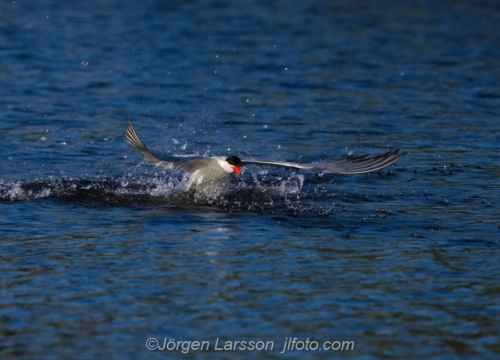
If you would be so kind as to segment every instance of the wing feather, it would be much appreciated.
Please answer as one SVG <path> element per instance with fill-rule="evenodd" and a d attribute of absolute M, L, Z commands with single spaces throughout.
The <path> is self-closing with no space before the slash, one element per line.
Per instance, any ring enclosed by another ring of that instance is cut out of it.
<path fill-rule="evenodd" d="M 140 139 L 138 135 L 135 130 L 130 118 L 128 118 L 126 127 L 124 135 L 129 145 L 140 152 L 147 161 L 152 164 L 156 166 L 160 166 L 169 169 L 175 167 L 183 167 L 184 163 L 180 161 L 168 161 L 160 158 L 154 155 Z"/>
<path fill-rule="evenodd" d="M 269 166 L 286 168 L 312 170 L 326 173 L 343 174 L 353 174 L 364 173 L 378 170 L 383 168 L 392 164 L 407 154 L 406 152 L 401 152 L 398 150 L 392 150 L 369 158 L 368 155 L 347 157 L 342 159 L 321 163 L 301 164 L 289 162 L 279 162 L 255 160 L 243 161 L 240 166 L 254 165 L 259 166 Z"/>

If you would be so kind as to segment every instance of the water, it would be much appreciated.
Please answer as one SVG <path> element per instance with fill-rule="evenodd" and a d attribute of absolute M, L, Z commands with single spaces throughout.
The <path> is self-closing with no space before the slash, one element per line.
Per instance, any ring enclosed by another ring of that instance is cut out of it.
<path fill-rule="evenodd" d="M 500 9 L 496 2 L 369 1 L 255 2 L 194 1 L 189 3 L 107 1 L 41 2 L 3 2 L 0 6 L 1 145 L 0 178 L 1 269 L 0 354 L 11 359 L 166 358 L 244 358 L 469 359 L 498 358 L 499 288 L 498 136 L 500 60 Z M 376 173 L 348 176 L 247 168 L 237 191 L 218 198 L 195 202 L 182 194 L 182 174 L 151 167 L 126 145 L 122 134 L 128 113 L 144 141 L 154 150 L 177 154 L 234 155 L 274 160 L 309 161 L 401 148 L 410 153 L 395 165 Z M 354 351 L 292 351 L 280 354 L 286 338 L 306 341 L 356 341 Z M 148 351 L 147 338 L 210 342 L 210 351 Z M 275 341 L 273 351 L 215 351 L 216 338 L 225 341 Z"/>

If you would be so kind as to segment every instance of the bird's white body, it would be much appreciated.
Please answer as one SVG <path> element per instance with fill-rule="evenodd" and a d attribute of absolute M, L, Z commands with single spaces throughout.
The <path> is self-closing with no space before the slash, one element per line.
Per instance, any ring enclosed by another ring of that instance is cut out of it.
<path fill-rule="evenodd" d="M 234 172 L 233 170 L 226 161 L 224 157 L 213 157 L 208 159 L 194 160 L 199 162 L 197 167 L 191 172 L 189 172 L 189 177 L 188 188 L 191 189 L 195 188 L 199 190 L 202 186 L 206 189 L 214 189 L 219 188 L 224 184 L 229 183 L 230 179 L 230 175 Z"/>

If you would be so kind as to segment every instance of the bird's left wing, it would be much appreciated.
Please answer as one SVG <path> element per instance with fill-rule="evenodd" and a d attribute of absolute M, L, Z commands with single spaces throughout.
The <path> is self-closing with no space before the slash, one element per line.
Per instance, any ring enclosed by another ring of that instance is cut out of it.
<path fill-rule="evenodd" d="M 169 156 L 168 159 L 163 159 L 153 154 L 148 148 L 141 140 L 136 132 L 132 123 L 130 119 L 127 119 L 127 123 L 124 135 L 126 139 L 130 146 L 141 152 L 144 158 L 150 163 L 156 166 L 159 166 L 168 169 L 176 167 L 182 168 L 189 171 L 192 166 L 193 162 L 192 160 L 198 161 L 199 157 L 185 157 L 181 159 L 173 156 Z"/>
<path fill-rule="evenodd" d="M 368 155 L 358 156 L 352 156 L 337 160 L 320 163 L 301 164 L 289 162 L 252 160 L 246 161 L 242 161 L 241 166 L 255 165 L 256 166 L 269 166 L 296 169 L 312 170 L 325 173 L 344 174 L 353 174 L 364 173 L 378 170 L 392 164 L 408 153 L 397 150 L 394 150 L 371 157 L 366 156 Z"/>

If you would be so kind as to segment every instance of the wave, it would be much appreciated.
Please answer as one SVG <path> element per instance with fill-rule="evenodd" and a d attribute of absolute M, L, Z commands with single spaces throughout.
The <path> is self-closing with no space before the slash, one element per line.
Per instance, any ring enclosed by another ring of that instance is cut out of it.
<path fill-rule="evenodd" d="M 0 201 L 20 202 L 41 199 L 47 199 L 90 206 L 156 206 L 160 205 L 195 206 L 216 206 L 226 209 L 244 209 L 254 211 L 273 208 L 276 202 L 291 203 L 288 197 L 300 195 L 304 182 L 304 176 L 299 174 L 292 175 L 288 177 L 269 180 L 262 180 L 255 175 L 246 182 L 240 181 L 236 182 L 223 191 L 213 195 L 186 191 L 188 178 L 174 175 L 169 177 L 156 176 L 146 177 L 132 177 L 126 174 L 115 178 L 79 178 L 50 176 L 42 179 L 10 181 L 0 179 Z"/>

